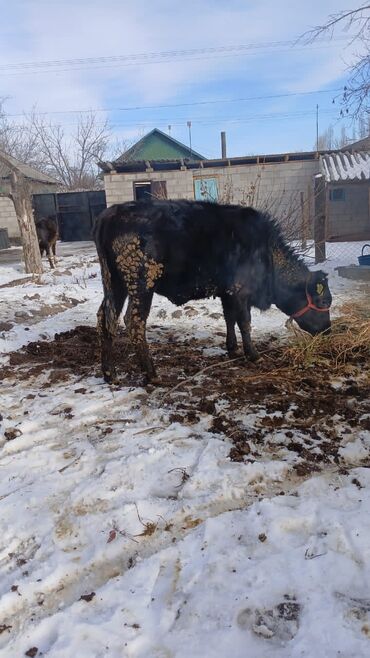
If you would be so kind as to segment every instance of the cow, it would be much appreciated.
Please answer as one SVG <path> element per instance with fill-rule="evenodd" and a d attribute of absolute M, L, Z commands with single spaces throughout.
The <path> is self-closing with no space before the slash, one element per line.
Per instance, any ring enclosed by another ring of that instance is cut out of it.
<path fill-rule="evenodd" d="M 129 338 L 148 381 L 156 381 L 156 373 L 146 340 L 146 324 L 154 293 L 164 296 L 176 305 L 182 305 L 190 300 L 217 297 L 221 299 L 226 326 L 226 348 L 231 359 L 237 354 L 236 324 L 240 330 L 245 358 L 252 360 L 259 358 L 250 335 L 251 306 L 266 311 L 273 303 L 289 317 L 294 318 L 301 328 L 313 335 L 330 331 L 330 307 L 332 299 L 326 275 L 323 271 L 310 272 L 305 263 L 284 240 L 277 221 L 268 215 L 253 208 L 199 201 L 150 200 L 124 203 L 112 206 L 102 212 L 95 222 L 93 233 L 101 268 L 104 297 L 98 312 L 97 328 L 100 339 L 102 372 L 106 382 L 117 381 L 112 349 L 113 341 L 125 300 L 130 298 L 125 318 Z"/>
<path fill-rule="evenodd" d="M 35 219 L 36 230 L 38 239 L 41 256 L 42 257 L 45 251 L 47 255 L 51 269 L 54 269 L 56 264 L 56 242 L 58 238 L 58 224 L 56 218 L 52 216 L 44 218 Z"/>

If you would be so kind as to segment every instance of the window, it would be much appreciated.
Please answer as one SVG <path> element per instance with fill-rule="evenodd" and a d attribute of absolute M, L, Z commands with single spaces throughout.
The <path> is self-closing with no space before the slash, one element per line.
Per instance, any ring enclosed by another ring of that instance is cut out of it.
<path fill-rule="evenodd" d="M 145 181 L 141 182 L 136 182 L 133 184 L 134 190 L 134 199 L 138 201 L 143 200 L 149 200 L 155 198 L 159 199 L 163 199 L 167 198 L 167 194 L 166 181 Z"/>
<path fill-rule="evenodd" d="M 329 197 L 330 201 L 344 201 L 345 199 L 345 190 L 342 188 L 334 188 L 329 190 Z"/>
<path fill-rule="evenodd" d="M 148 200 L 151 196 L 151 183 L 149 182 L 137 182 L 135 183 L 134 184 L 134 199 L 138 201 L 143 200 Z"/>
<path fill-rule="evenodd" d="M 216 202 L 218 199 L 218 193 L 217 178 L 198 178 L 194 180 L 194 186 L 195 198 L 196 200 L 211 201 Z"/>

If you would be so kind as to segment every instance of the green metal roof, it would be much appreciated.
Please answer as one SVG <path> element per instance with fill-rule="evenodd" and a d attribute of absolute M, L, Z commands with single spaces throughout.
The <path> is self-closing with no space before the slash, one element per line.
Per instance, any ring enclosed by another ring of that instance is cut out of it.
<path fill-rule="evenodd" d="M 191 161 L 202 160 L 206 159 L 197 152 L 157 129 L 154 129 L 146 135 L 129 149 L 120 156 L 116 161 L 117 163 L 159 160 L 173 160 L 182 158 Z"/>

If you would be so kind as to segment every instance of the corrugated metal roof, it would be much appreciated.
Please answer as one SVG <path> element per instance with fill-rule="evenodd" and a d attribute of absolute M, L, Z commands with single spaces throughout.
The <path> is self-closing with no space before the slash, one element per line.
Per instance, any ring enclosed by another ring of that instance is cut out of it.
<path fill-rule="evenodd" d="M 193 160 L 203 160 L 204 156 L 201 155 L 158 129 L 154 129 L 146 135 L 119 157 L 116 161 L 118 164 L 130 162 L 134 162 L 156 160 L 164 160 L 182 158 Z"/>
<path fill-rule="evenodd" d="M 370 151 L 351 152 L 347 152 L 339 152 L 323 154 L 320 158 L 320 164 L 321 170 L 325 178 L 326 182 L 337 182 L 361 180 L 370 180 Z"/>
<path fill-rule="evenodd" d="M 2 156 L 7 159 L 8 162 L 15 167 L 27 178 L 38 182 L 54 184 L 58 184 L 57 180 L 48 175 L 43 173 L 31 166 L 21 162 L 3 151 L 1 151 Z M 11 169 L 4 164 L 0 162 L 0 178 L 7 179 L 10 175 Z"/>
<path fill-rule="evenodd" d="M 278 154 L 263 155 L 236 157 L 228 157 L 224 159 L 207 159 L 191 161 L 186 158 L 156 159 L 144 160 L 125 162 L 117 160 L 113 162 L 98 162 L 99 167 L 106 173 L 112 172 L 117 173 L 124 173 L 144 171 L 148 165 L 155 170 L 165 169 L 168 170 L 176 170 L 184 165 L 188 169 L 200 168 L 201 169 L 243 165 L 257 165 L 261 166 L 279 163 L 283 165 L 291 162 L 318 161 L 323 152 L 309 151 L 311 152 L 298 152 Z"/>

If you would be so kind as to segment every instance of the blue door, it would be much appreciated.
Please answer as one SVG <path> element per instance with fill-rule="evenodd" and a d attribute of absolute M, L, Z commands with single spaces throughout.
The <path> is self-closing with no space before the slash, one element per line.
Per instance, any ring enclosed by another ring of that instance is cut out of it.
<path fill-rule="evenodd" d="M 194 183 L 195 199 L 198 200 L 217 202 L 218 198 L 218 193 L 217 178 L 198 178 L 194 179 Z"/>

